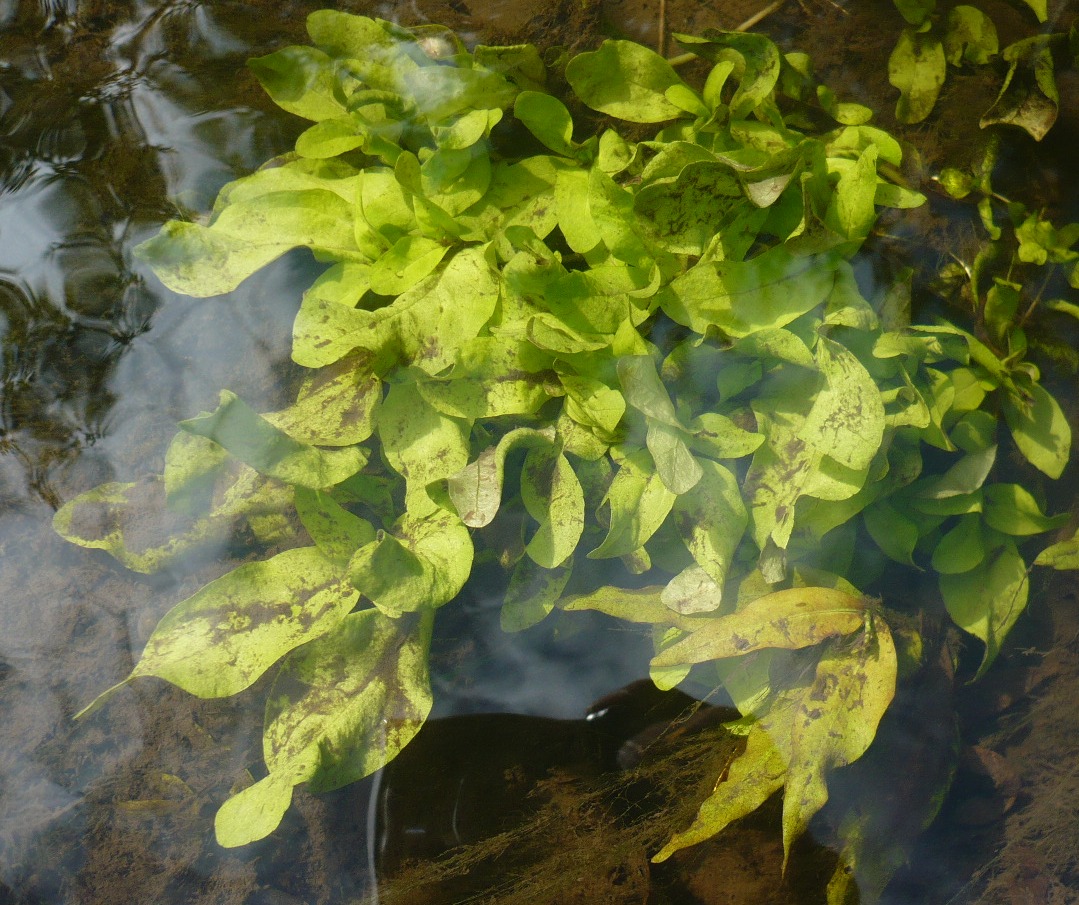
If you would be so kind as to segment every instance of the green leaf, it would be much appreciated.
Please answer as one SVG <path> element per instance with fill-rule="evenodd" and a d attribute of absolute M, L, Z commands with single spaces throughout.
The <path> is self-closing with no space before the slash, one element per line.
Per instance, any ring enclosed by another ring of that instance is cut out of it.
<path fill-rule="evenodd" d="M 702 804 L 691 826 L 675 834 L 651 860 L 655 863 L 663 862 L 676 852 L 711 838 L 738 819 L 756 810 L 783 785 L 787 770 L 785 758 L 772 740 L 768 731 L 758 723 L 749 732 L 744 750 L 731 764 L 725 778 L 718 782 L 713 792 Z"/>
<path fill-rule="evenodd" d="M 556 568 L 548 569 L 537 565 L 531 556 L 524 556 L 519 560 L 510 577 L 500 612 L 500 623 L 503 631 L 511 632 L 522 631 L 535 625 L 548 615 L 561 597 L 572 573 L 573 559 L 568 559 Z"/>
<path fill-rule="evenodd" d="M 561 452 L 549 447 L 530 449 L 526 455 L 521 478 L 521 494 L 526 510 L 540 525 L 526 546 L 526 552 L 538 565 L 551 570 L 563 564 L 575 550 L 583 532 L 585 523 L 585 507 L 583 490 L 569 462 Z"/>
<path fill-rule="evenodd" d="M 634 42 L 606 40 L 597 51 L 580 54 L 572 59 L 566 68 L 566 79 L 580 99 L 591 108 L 631 122 L 654 123 L 677 118 L 684 112 L 666 98 L 666 92 L 672 85 L 684 84 L 669 63 L 656 53 Z"/>
<path fill-rule="evenodd" d="M 734 62 L 733 75 L 740 84 L 730 100 L 730 117 L 743 120 L 770 98 L 778 80 L 781 68 L 781 55 L 775 44 L 765 36 L 751 33 L 725 32 L 708 29 L 702 37 L 680 34 L 673 35 L 684 48 L 717 63 Z"/>
<path fill-rule="evenodd" d="M 1059 478 L 1070 458 L 1071 440 L 1071 428 L 1059 405 L 1051 394 L 1039 384 L 1035 383 L 1029 388 L 1027 399 L 1011 394 L 1004 397 L 1003 408 L 1005 418 L 1017 447 L 1028 461 L 1051 478 Z"/>
<path fill-rule="evenodd" d="M 348 511 L 326 492 L 297 488 L 295 500 L 298 515 L 315 544 L 326 556 L 344 566 L 358 548 L 375 540 L 375 529 L 368 521 Z"/>
<path fill-rule="evenodd" d="M 911 25 L 917 26 L 926 21 L 936 8 L 936 0 L 894 0 L 895 6 L 906 21 Z"/>
<path fill-rule="evenodd" d="M 389 532 L 380 531 L 373 542 L 356 551 L 349 565 L 349 577 L 353 584 L 385 614 L 395 618 L 403 614 L 441 606 L 456 597 L 471 572 L 474 550 L 468 529 L 453 513 L 439 510 L 417 518 L 406 511 Z"/>
<path fill-rule="evenodd" d="M 319 297 L 305 296 L 294 326 L 293 358 L 298 364 L 314 368 L 333 363 L 359 347 L 384 355 L 393 354 L 431 374 L 436 374 L 453 363 L 460 346 L 477 335 L 494 313 L 498 298 L 498 285 L 480 247 L 462 249 L 444 265 L 384 307 L 373 310 L 352 309 Z"/>
<path fill-rule="evenodd" d="M 264 838 L 276 829 L 291 803 L 294 786 L 305 780 L 313 766 L 303 765 L 303 769 L 273 773 L 235 794 L 220 807 L 215 817 L 215 834 L 218 844 L 226 848 L 239 847 Z"/>
<path fill-rule="evenodd" d="M 661 599 L 666 606 L 676 613 L 683 615 L 694 615 L 718 610 L 722 604 L 723 588 L 702 568 L 694 562 L 682 570 L 665 587 Z"/>
<path fill-rule="evenodd" d="M 220 404 L 215 412 L 180 422 L 180 427 L 188 432 L 214 441 L 256 471 L 289 484 L 316 489 L 334 486 L 360 470 L 367 461 L 366 451 L 354 445 L 337 449 L 321 449 L 293 438 L 256 413 L 233 393 L 223 389 L 220 395 Z"/>
<path fill-rule="evenodd" d="M 826 379 L 826 386 L 818 392 L 799 434 L 805 442 L 846 467 L 856 471 L 867 468 L 881 446 L 885 423 L 884 407 L 876 383 L 854 354 L 841 345 L 822 336 L 817 343 L 816 356 L 819 369 Z"/>
<path fill-rule="evenodd" d="M 1042 140 L 1056 120 L 1059 110 L 1059 92 L 1056 86 L 1050 36 L 1040 35 L 1010 44 L 1003 52 L 1003 58 L 1011 64 L 1000 92 L 992 107 L 981 118 L 981 128 L 1000 124 L 1013 125 L 1024 129 L 1037 141 Z"/>
<path fill-rule="evenodd" d="M 664 521 L 671 510 L 676 497 L 664 484 L 649 453 L 644 450 L 636 450 L 626 456 L 614 478 L 605 498 L 610 508 L 610 528 L 602 544 L 587 554 L 590 559 L 610 558 L 631 554 L 647 542 Z"/>
<path fill-rule="evenodd" d="M 934 479 L 927 479 L 921 489 L 920 496 L 927 499 L 940 500 L 972 493 L 980 489 L 988 477 L 996 461 L 997 446 L 993 445 L 964 456 L 941 476 Z"/>
<path fill-rule="evenodd" d="M 447 246 L 432 239 L 409 235 L 401 238 L 371 266 L 369 273 L 370 287 L 374 292 L 385 295 L 398 295 L 411 288 L 435 269 L 449 250 Z"/>
<path fill-rule="evenodd" d="M 686 494 L 696 486 L 702 475 L 701 467 L 690 451 L 686 442 L 688 436 L 675 413 L 674 407 L 661 381 L 651 356 L 627 356 L 619 359 L 616 366 L 626 402 L 646 416 L 647 427 L 646 444 L 653 458 L 657 470 L 666 487 L 674 494 Z"/>
<path fill-rule="evenodd" d="M 793 843 L 807 829 L 812 818 L 828 800 L 826 774 L 830 771 L 851 764 L 863 755 L 875 737 L 879 723 L 894 698 L 897 674 L 896 652 L 890 630 L 883 620 L 875 618 L 871 630 L 859 636 L 852 645 L 835 644 L 828 647 L 817 664 L 815 678 L 796 707 L 791 728 L 791 752 L 785 785 L 783 815 L 784 860 L 788 861 Z"/>
<path fill-rule="evenodd" d="M 828 296 L 834 286 L 834 261 L 825 257 L 797 257 L 782 245 L 763 252 L 749 261 L 724 261 L 716 263 L 703 260 L 671 282 L 669 292 L 661 297 L 663 310 L 673 320 L 703 335 L 715 327 L 734 338 L 741 338 L 761 330 L 783 327 L 821 304 Z"/>
<path fill-rule="evenodd" d="M 659 625 L 680 624 L 680 617 L 665 605 L 662 599 L 664 586 L 652 586 L 632 589 L 604 586 L 591 593 L 569 597 L 559 604 L 562 609 L 572 612 L 586 610 L 598 612 L 633 623 Z"/>
<path fill-rule="evenodd" d="M 999 47 L 997 32 L 992 20 L 983 12 L 974 6 L 960 5 L 949 11 L 946 32 L 943 45 L 946 58 L 953 66 L 959 66 L 964 62 L 980 65 L 988 63 L 990 59 L 998 53 Z"/>
<path fill-rule="evenodd" d="M 961 517 L 955 526 L 942 537 L 933 552 L 931 563 L 933 568 L 942 575 L 963 573 L 973 569 L 983 561 L 988 552 L 982 528 L 982 518 L 977 514 L 969 514 Z"/>
<path fill-rule="evenodd" d="M 863 598 L 833 588 L 792 588 L 767 594 L 750 602 L 732 614 L 707 620 L 689 636 L 658 653 L 652 660 L 654 666 L 669 666 L 698 663 L 745 654 L 767 648 L 794 650 L 818 644 L 829 638 L 854 632 L 864 626 L 865 602 Z"/>
<path fill-rule="evenodd" d="M 571 115 L 562 102 L 549 94 L 532 91 L 523 91 L 517 97 L 514 103 L 514 114 L 540 142 L 558 154 L 568 157 L 574 157 L 579 146 L 573 141 L 573 123 Z"/>
<path fill-rule="evenodd" d="M 308 784 L 313 792 L 330 791 L 373 773 L 398 754 L 422 726 L 432 705 L 427 662 L 433 619 L 429 611 L 413 619 L 391 619 L 377 610 L 367 609 L 348 615 L 333 632 L 294 652 L 285 662 L 267 699 L 263 751 L 272 775 L 297 763 L 311 762 L 316 766 Z"/>
<path fill-rule="evenodd" d="M 377 412 L 382 399 L 382 384 L 366 364 L 370 356 L 362 353 L 348 356 L 305 377 L 294 403 L 282 410 L 262 415 L 263 419 L 298 441 L 320 446 L 342 447 L 355 445 L 367 439 L 372 433 Z"/>
<path fill-rule="evenodd" d="M 520 447 L 550 447 L 554 441 L 553 431 L 547 429 L 542 431 L 529 428 L 517 428 L 504 435 L 495 446 L 488 447 L 473 461 L 449 477 L 448 484 L 449 496 L 465 524 L 474 528 L 484 527 L 492 522 L 501 504 L 505 462 L 506 458 L 513 449 Z"/>
<path fill-rule="evenodd" d="M 984 493 L 984 521 L 991 527 L 1006 534 L 1017 536 L 1027 536 L 1052 530 L 1067 523 L 1068 517 L 1065 513 L 1052 517 L 1046 516 L 1030 492 L 1018 484 L 1000 483 L 986 487 Z"/>
<path fill-rule="evenodd" d="M 157 625 L 128 680 L 141 676 L 157 676 L 205 699 L 231 696 L 247 688 L 287 652 L 332 630 L 356 604 L 359 595 L 348 582 L 341 566 L 324 555 L 316 546 L 285 551 L 266 560 L 239 566 L 172 608 Z"/>
<path fill-rule="evenodd" d="M 913 559 L 913 553 L 919 539 L 919 531 L 917 525 L 894 507 L 886 500 L 881 500 L 864 510 L 863 517 L 866 528 L 871 537 L 884 553 L 892 559 L 904 565 L 917 567 Z"/>
<path fill-rule="evenodd" d="M 318 121 L 344 116 L 347 111 L 336 91 L 334 66 L 328 55 L 322 51 L 311 47 L 291 46 L 262 57 L 251 59 L 247 64 L 269 96 L 284 110 L 310 120 Z"/>
<path fill-rule="evenodd" d="M 427 403 L 414 383 L 393 384 L 380 410 L 378 431 L 386 461 L 406 482 L 406 507 L 413 515 L 422 516 L 437 506 L 426 493 L 427 485 L 455 474 L 468 464 L 470 425 L 468 421 L 443 415 Z"/>
<path fill-rule="evenodd" d="M 1006 636 L 1026 606 L 1029 592 L 1029 584 L 1026 566 L 1013 541 L 1008 539 L 977 567 L 964 573 L 940 576 L 940 589 L 949 614 L 958 626 L 983 641 L 986 647 L 985 656 L 975 678 L 982 676 L 996 657 Z"/>
<path fill-rule="evenodd" d="M 845 238 L 859 240 L 866 238 L 876 219 L 875 202 L 878 180 L 876 169 L 878 153 L 876 147 L 870 146 L 864 150 L 854 165 L 842 172 L 824 218 L 826 225 Z"/>
<path fill-rule="evenodd" d="M 906 28 L 902 33 L 889 59 L 889 82 L 902 93 L 896 107 L 896 118 L 903 123 L 915 123 L 923 121 L 932 110 L 945 80 L 946 62 L 944 50 L 940 40 L 932 34 L 922 34 L 912 28 Z"/>
<path fill-rule="evenodd" d="M 1039 553 L 1035 560 L 1035 565 L 1046 566 L 1059 570 L 1074 569 L 1079 569 L 1079 530 L 1072 537 L 1048 547 Z"/>
<path fill-rule="evenodd" d="M 135 254 L 149 264 L 162 282 L 173 291 L 197 297 L 209 297 L 232 291 L 247 277 L 291 249 L 303 246 L 334 259 L 361 257 L 361 252 L 356 243 L 353 207 L 333 191 L 313 189 L 305 191 L 284 190 L 266 193 L 252 200 L 231 202 L 214 216 L 209 226 L 179 221 L 167 221 L 159 234 L 136 247 Z"/>
<path fill-rule="evenodd" d="M 720 464 L 707 460 L 701 460 L 702 477 L 694 492 L 679 497 L 675 502 L 674 513 L 675 524 L 688 550 L 696 562 L 720 589 L 720 596 L 714 601 L 718 604 L 734 555 L 748 524 L 748 517 L 736 477 Z"/>

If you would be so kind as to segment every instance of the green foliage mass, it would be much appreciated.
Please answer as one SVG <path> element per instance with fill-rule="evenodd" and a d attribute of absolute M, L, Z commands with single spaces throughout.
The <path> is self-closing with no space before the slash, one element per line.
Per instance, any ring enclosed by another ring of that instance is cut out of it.
<path fill-rule="evenodd" d="M 204 698 L 236 694 L 272 669 L 263 747 L 268 775 L 223 804 L 215 824 L 222 845 L 241 845 L 274 831 L 299 783 L 330 790 L 369 774 L 402 750 L 432 706 L 426 659 L 436 609 L 455 600 L 480 557 L 508 570 L 502 621 L 512 631 L 533 625 L 555 609 L 600 611 L 654 629 L 653 680 L 670 688 L 696 667 L 723 685 L 745 715 L 746 747 L 691 826 L 672 838 L 656 859 L 713 835 L 784 787 L 784 841 L 788 849 L 828 799 L 828 773 L 861 757 L 893 697 L 903 650 L 917 648 L 899 615 L 863 595 L 885 558 L 934 571 L 955 624 L 983 642 L 986 669 L 1028 600 L 1027 566 L 1019 544 L 1060 524 L 1028 488 L 994 481 L 999 445 L 1010 440 L 1033 467 L 1056 479 L 1070 458 L 1069 424 L 1025 355 L 1018 292 L 1005 280 L 969 279 L 979 329 L 910 324 L 909 285 L 866 292 L 850 264 L 884 208 L 914 208 L 924 197 L 886 177 L 902 164 L 899 143 L 814 80 L 808 60 L 758 35 L 719 33 L 677 39 L 709 67 L 701 88 L 686 83 L 665 59 L 634 43 L 613 40 L 558 67 L 575 97 L 564 101 L 547 87 L 553 78 L 533 46 L 463 48 L 452 35 L 323 10 L 308 19 L 312 46 L 287 48 L 250 63 L 268 93 L 284 109 L 312 121 L 291 152 L 223 188 L 207 222 L 170 222 L 138 251 L 170 289 L 200 297 L 224 293 L 289 249 L 307 247 L 326 268 L 304 295 L 294 325 L 293 359 L 310 371 L 291 407 L 261 415 L 227 391 L 216 410 L 182 422 L 159 478 L 102 485 L 58 511 L 55 528 L 72 542 L 105 549 L 130 568 L 147 573 L 241 525 L 288 550 L 236 569 L 176 606 L 157 627 L 130 678 L 158 675 Z M 1074 233 L 1053 233 L 1037 218 L 1016 227 L 1022 259 L 1073 260 Z M 1073 568 L 1075 540 L 1042 551 L 1039 563 Z M 846 859 L 868 877 L 854 836 Z"/>

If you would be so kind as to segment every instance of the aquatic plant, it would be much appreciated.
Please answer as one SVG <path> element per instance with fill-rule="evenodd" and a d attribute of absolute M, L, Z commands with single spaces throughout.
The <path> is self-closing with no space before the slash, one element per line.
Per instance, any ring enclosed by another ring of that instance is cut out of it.
<path fill-rule="evenodd" d="M 1079 58 L 1079 31 L 1074 25 L 1069 32 L 1043 33 L 1015 41 L 1001 49 L 994 20 L 977 6 L 965 4 L 949 5 L 946 17 L 934 0 L 893 0 L 906 23 L 889 58 L 889 80 L 901 95 L 894 111 L 899 122 L 919 123 L 929 116 L 946 81 L 948 69 L 985 65 L 998 55 L 1008 66 L 996 99 L 981 117 L 981 126 L 1008 125 L 1022 128 L 1036 140 L 1041 140 L 1056 122 L 1060 102 L 1055 75 L 1057 66 L 1074 66 Z M 1040 23 L 1045 23 L 1048 16 L 1047 0 L 1022 0 Z"/>
<path fill-rule="evenodd" d="M 265 709 L 265 776 L 224 802 L 215 823 L 221 845 L 240 846 L 274 831 L 298 784 L 329 791 L 374 772 L 410 742 L 432 706 L 426 655 L 438 609 L 457 598 L 480 557 L 506 568 L 502 626 L 524 630 L 553 611 L 595 610 L 653 629 L 652 679 L 671 688 L 697 667 L 739 706 L 744 746 L 693 821 L 655 854 L 655 861 L 711 836 L 782 789 L 786 851 L 828 800 L 828 776 L 867 751 L 902 673 L 919 661 L 913 601 L 868 598 L 883 558 L 935 571 L 950 618 L 985 645 L 979 675 L 991 664 L 1028 599 L 1028 566 L 1019 544 L 1062 523 L 1027 486 L 995 480 L 999 445 L 1009 442 L 1044 475 L 1058 478 L 1070 458 L 1071 430 L 1020 339 L 1026 314 L 1007 280 L 970 279 L 977 325 L 910 324 L 909 286 L 865 287 L 850 263 L 885 210 L 918 207 L 925 198 L 900 183 L 901 145 L 815 79 L 808 59 L 759 35 L 715 32 L 676 39 L 708 69 L 700 88 L 689 85 L 662 56 L 626 40 L 548 66 L 534 46 L 466 48 L 450 33 L 322 10 L 307 20 L 313 46 L 289 47 L 250 63 L 268 93 L 285 110 L 313 121 L 291 152 L 223 188 L 207 222 L 173 221 L 137 250 L 170 289 L 196 296 L 221 295 L 288 250 L 307 247 L 326 268 L 304 295 L 294 324 L 293 359 L 309 371 L 292 406 L 261 415 L 226 390 L 217 409 L 182 422 L 158 477 L 100 486 L 63 506 L 54 525 L 71 542 L 103 549 L 132 570 L 150 572 L 243 526 L 287 550 L 240 566 L 174 607 L 157 626 L 131 675 L 82 711 L 87 713 L 136 677 L 159 676 L 202 698 L 237 694 L 274 669 Z M 879 889 L 888 872 L 864 852 L 855 820 L 831 895 L 840 902 L 852 877 Z M 1074 235 L 1021 223 L 1021 253 L 1070 261 Z M 1075 540 L 1041 552 L 1038 562 L 1074 567 Z"/>

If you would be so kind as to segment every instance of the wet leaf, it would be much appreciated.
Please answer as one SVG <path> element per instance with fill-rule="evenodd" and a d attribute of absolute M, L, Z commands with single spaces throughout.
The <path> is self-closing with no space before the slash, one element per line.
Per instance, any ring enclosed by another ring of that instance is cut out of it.
<path fill-rule="evenodd" d="M 1008 539 L 973 570 L 958 574 L 941 575 L 939 585 L 947 610 L 956 624 L 985 643 L 986 651 L 976 677 L 983 675 L 996 657 L 1006 636 L 1026 606 L 1029 592 L 1029 584 L 1026 566 L 1013 541 Z"/>
<path fill-rule="evenodd" d="M 450 476 L 448 482 L 449 496 L 465 524 L 472 528 L 484 527 L 492 522 L 501 504 L 505 462 L 506 458 L 515 447 L 549 447 L 554 443 L 553 431 L 541 431 L 529 428 L 519 428 L 505 434 L 495 446 L 489 447 L 465 467 Z"/>
<path fill-rule="evenodd" d="M 373 310 L 353 309 L 317 296 L 305 296 L 294 326 L 293 360 L 306 367 L 321 367 L 332 363 L 358 348 L 381 354 L 393 354 L 433 375 L 453 363 L 458 348 L 466 341 L 474 338 L 493 315 L 498 296 L 498 287 L 481 248 L 468 248 L 457 253 L 444 265 L 384 307 Z"/>
<path fill-rule="evenodd" d="M 750 602 L 732 614 L 707 620 L 688 637 L 665 649 L 653 658 L 653 665 L 670 666 L 740 656 L 760 649 L 773 648 L 793 650 L 814 645 L 832 637 L 851 633 L 861 628 L 864 620 L 865 603 L 863 598 L 833 588 L 794 588 L 770 593 Z"/>
<path fill-rule="evenodd" d="M 341 567 L 314 547 L 292 549 L 263 561 L 247 563 L 206 585 L 196 594 L 173 607 L 156 626 L 129 678 L 100 696 L 79 715 L 95 711 L 115 690 L 141 675 L 162 678 L 201 698 L 227 697 L 246 689 L 287 652 L 333 629 L 355 605 L 359 595 L 348 582 Z"/>
<path fill-rule="evenodd" d="M 889 82 L 902 93 L 896 107 L 896 118 L 902 123 L 915 123 L 923 121 L 932 110 L 945 80 L 946 62 L 944 50 L 940 40 L 931 34 L 923 34 L 911 28 L 906 28 L 902 33 L 889 59 Z"/>
<path fill-rule="evenodd" d="M 736 820 L 756 810 L 776 791 L 783 786 L 787 770 L 785 758 L 773 742 L 768 731 L 756 723 L 747 735 L 745 750 L 733 760 L 725 778 L 718 782 L 714 791 L 702 804 L 694 821 L 689 828 L 675 834 L 652 859 L 653 863 L 661 863 L 678 851 L 713 837 Z"/>
<path fill-rule="evenodd" d="M 408 290 L 437 267 L 449 249 L 445 244 L 420 236 L 403 236 L 374 263 L 369 272 L 370 287 L 374 292 L 385 295 L 398 295 Z"/>
<path fill-rule="evenodd" d="M 715 601 L 718 605 L 734 555 L 748 524 L 748 515 L 735 476 L 720 464 L 707 460 L 701 460 L 702 477 L 695 491 L 679 497 L 674 506 L 675 523 L 684 543 L 698 565 L 714 582 L 719 592 Z"/>
<path fill-rule="evenodd" d="M 606 40 L 597 51 L 579 54 L 571 60 L 566 69 L 566 78 L 578 97 L 591 108 L 631 122 L 652 123 L 673 119 L 682 115 L 682 110 L 667 99 L 666 89 L 682 83 L 676 72 L 663 57 L 634 42 Z"/>
<path fill-rule="evenodd" d="M 765 251 L 750 261 L 700 262 L 670 283 L 670 293 L 662 296 L 663 310 L 674 320 L 702 334 L 715 327 L 736 339 L 758 331 L 783 327 L 814 308 L 826 299 L 834 284 L 834 270 L 831 259 L 795 256 L 783 245 Z"/>
<path fill-rule="evenodd" d="M 313 792 L 330 791 L 373 773 L 396 755 L 407 744 L 426 720 L 432 701 L 426 662 L 434 616 L 428 611 L 412 619 L 392 619 L 375 610 L 367 609 L 348 615 L 333 632 L 294 652 L 285 662 L 266 701 L 264 755 L 272 775 L 300 762 L 315 765 L 307 783 Z"/>
<path fill-rule="evenodd" d="M 471 572 L 474 551 L 469 530 L 453 513 L 440 510 L 419 517 L 406 513 L 399 518 L 390 531 L 379 531 L 374 541 L 357 550 L 349 563 L 348 570 L 350 581 L 384 613 L 391 617 L 444 605 L 457 596 Z"/>
<path fill-rule="evenodd" d="M 524 556 L 519 560 L 510 577 L 500 612 L 500 624 L 503 631 L 513 632 L 525 630 L 538 623 L 550 613 L 561 597 L 572 573 L 572 558 L 551 570 L 538 565 L 531 556 Z"/>
<path fill-rule="evenodd" d="M 1004 416 L 1017 447 L 1028 461 L 1051 478 L 1059 478 L 1069 460 L 1071 445 L 1071 428 L 1059 405 L 1050 393 L 1038 383 L 1030 387 L 1028 399 L 1020 399 L 1013 395 L 1005 396 L 1003 403 Z"/>
<path fill-rule="evenodd" d="M 1057 119 L 1059 108 L 1059 94 L 1056 84 L 1049 36 L 1038 36 L 1010 44 L 1003 52 L 1003 58 L 1011 64 L 1000 92 L 992 107 L 981 118 L 982 128 L 992 125 L 1005 124 L 1021 127 L 1038 142 L 1044 137 Z M 1040 0 L 1042 7 L 1039 17 L 1044 21 L 1044 0 Z"/>
<path fill-rule="evenodd" d="M 350 512 L 327 493 L 298 487 L 295 497 L 297 512 L 306 529 L 318 548 L 329 558 L 344 566 L 358 548 L 374 541 L 376 532 L 370 522 Z"/>
<path fill-rule="evenodd" d="M 426 485 L 453 476 L 468 464 L 471 422 L 443 415 L 426 402 L 414 383 L 400 383 L 392 386 L 379 414 L 378 431 L 386 461 L 406 481 L 406 508 L 417 516 L 428 514 L 436 505 L 427 494 Z"/>
<path fill-rule="evenodd" d="M 999 47 L 996 29 L 991 19 L 978 8 L 967 5 L 959 5 L 949 11 L 944 42 L 944 52 L 949 63 L 958 67 L 964 62 L 981 65 L 988 63 L 990 59 L 998 53 Z"/>
<path fill-rule="evenodd" d="M 871 630 L 860 635 L 849 646 L 841 643 L 828 647 L 817 664 L 814 681 L 806 690 L 795 711 L 791 727 L 791 751 L 784 793 L 783 828 L 785 864 L 789 858 L 792 844 L 808 827 L 810 820 L 828 800 L 826 776 L 831 770 L 848 765 L 863 755 L 875 737 L 878 725 L 894 696 L 897 672 L 896 653 L 890 630 L 883 620 L 874 618 Z"/>
<path fill-rule="evenodd" d="M 233 393 L 223 389 L 220 395 L 220 404 L 215 412 L 180 422 L 180 427 L 188 432 L 214 441 L 240 460 L 260 473 L 289 484 L 314 489 L 326 488 L 337 484 L 359 471 L 367 461 L 366 451 L 354 445 L 337 449 L 322 449 L 292 438 L 256 413 Z"/>
<path fill-rule="evenodd" d="M 197 297 L 208 297 L 230 292 L 249 276 L 294 247 L 307 247 L 332 259 L 363 258 L 355 239 L 354 210 L 344 198 L 332 191 L 312 189 L 307 191 L 284 190 L 266 193 L 249 201 L 234 201 L 223 208 L 208 225 L 169 220 L 159 234 L 136 247 L 135 254 L 149 264 L 162 282 L 173 291 Z"/>
<path fill-rule="evenodd" d="M 615 476 L 605 497 L 610 509 L 610 528 L 602 544 L 587 554 L 590 559 L 610 558 L 631 554 L 645 544 L 665 520 L 673 505 L 676 497 L 664 484 L 649 453 L 643 450 L 636 450 L 625 458 Z"/>
<path fill-rule="evenodd" d="M 984 519 L 987 525 L 1004 533 L 1015 536 L 1027 536 L 1053 530 L 1067 523 L 1068 516 L 1064 513 L 1052 517 L 1045 515 L 1040 506 L 1031 493 L 1019 484 L 999 483 L 986 487 L 984 493 Z"/>
<path fill-rule="evenodd" d="M 296 440 L 319 446 L 344 447 L 361 443 L 372 434 L 377 409 L 382 400 L 382 383 L 366 366 L 367 355 L 352 355 L 317 371 L 304 379 L 294 403 L 285 409 L 262 415 L 263 419 Z"/>
<path fill-rule="evenodd" d="M 522 500 L 527 511 L 540 525 L 526 546 L 526 554 L 539 565 L 547 569 L 555 569 L 566 561 L 577 547 L 585 525 L 585 507 L 583 490 L 570 463 L 561 452 L 551 447 L 530 449 L 526 456 L 522 472 L 521 485 Z"/>
<path fill-rule="evenodd" d="M 977 514 L 969 514 L 961 517 L 955 526 L 940 539 L 932 555 L 932 566 L 941 575 L 956 574 L 966 572 L 974 568 L 983 561 L 988 552 L 985 538 L 983 534 L 981 517 Z"/>

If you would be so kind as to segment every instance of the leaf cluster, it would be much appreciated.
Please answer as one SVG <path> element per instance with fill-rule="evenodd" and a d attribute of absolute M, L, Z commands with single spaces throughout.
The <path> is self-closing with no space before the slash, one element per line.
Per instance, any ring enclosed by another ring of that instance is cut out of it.
<path fill-rule="evenodd" d="M 1060 523 L 1024 486 L 992 480 L 1002 433 L 1048 477 L 1059 477 L 1071 453 L 1068 423 L 1011 336 L 1022 324 L 986 313 L 996 344 L 950 324 L 911 326 L 908 286 L 864 296 L 851 263 L 883 207 L 912 208 L 925 199 L 885 177 L 902 163 L 899 143 L 815 80 L 808 59 L 757 35 L 714 32 L 677 38 L 709 70 L 700 87 L 691 86 L 660 56 L 632 42 L 612 41 L 568 61 L 562 74 L 579 101 L 609 122 L 589 132 L 547 86 L 549 72 L 533 46 L 465 48 L 450 34 L 323 10 L 308 18 L 312 46 L 286 48 L 250 64 L 278 105 L 313 122 L 291 152 L 223 188 L 207 222 L 170 222 L 138 251 L 170 289 L 202 297 L 224 293 L 289 249 L 308 248 L 326 267 L 304 295 L 294 324 L 293 359 L 310 371 L 292 406 L 261 415 L 226 390 L 217 409 L 181 423 L 159 479 L 104 485 L 68 503 L 55 517 L 60 534 L 147 573 L 245 523 L 258 538 L 292 548 L 227 574 L 176 606 L 157 627 L 131 677 L 160 676 L 204 698 L 236 694 L 273 668 L 263 741 L 267 775 L 226 802 L 216 818 L 219 842 L 239 846 L 274 830 L 299 783 L 330 790 L 375 771 L 410 741 L 432 706 L 426 656 L 436 610 L 456 599 L 478 558 L 497 560 L 508 571 L 502 625 L 523 630 L 554 610 L 595 610 L 652 628 L 654 681 L 671 688 L 696 666 L 720 681 L 746 717 L 747 746 L 691 827 L 673 838 L 657 858 L 712 835 L 784 787 L 784 842 L 788 848 L 828 799 L 827 774 L 862 756 L 893 696 L 899 668 L 894 617 L 860 592 L 875 576 L 859 553 L 869 536 L 887 558 L 936 572 L 951 617 L 985 644 L 984 670 L 1027 601 L 1026 565 L 1017 544 Z M 980 310 L 1005 311 L 1002 289 L 987 298 Z M 632 141 L 618 121 L 656 129 Z M 524 130 L 533 146 L 503 139 Z"/>
<path fill-rule="evenodd" d="M 1036 140 L 1042 140 L 1058 117 L 1060 100 L 1055 77 L 1056 68 L 1075 66 L 1079 56 L 1079 32 L 1074 25 L 1069 32 L 1044 33 L 1016 41 L 1001 49 L 996 28 L 991 18 L 978 7 L 965 4 L 950 6 L 946 15 L 937 9 L 936 0 L 893 0 L 906 23 L 888 61 L 889 81 L 901 94 L 894 114 L 901 123 L 916 123 L 925 120 L 932 111 L 947 77 L 948 66 L 958 69 L 991 63 L 998 55 L 1007 68 L 997 98 L 981 118 L 980 126 L 1009 125 L 1022 128 Z M 1023 0 L 1041 24 L 1047 20 L 1047 0 Z"/>

